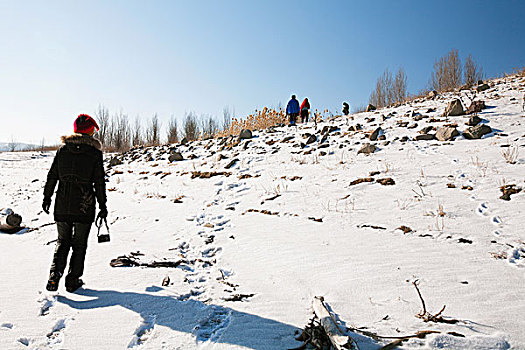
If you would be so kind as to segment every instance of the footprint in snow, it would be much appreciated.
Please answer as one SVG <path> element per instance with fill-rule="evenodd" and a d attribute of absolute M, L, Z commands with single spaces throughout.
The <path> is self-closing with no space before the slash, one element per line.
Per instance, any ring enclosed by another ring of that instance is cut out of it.
<path fill-rule="evenodd" d="M 252 188 L 249 186 L 245 186 L 247 187 L 244 187 L 240 189 L 239 189 L 235 192 L 240 193 L 250 190 Z"/>
<path fill-rule="evenodd" d="M 502 219 L 498 216 L 494 216 L 493 218 L 492 216 L 491 222 L 495 225 L 501 225 L 502 223 Z"/>
<path fill-rule="evenodd" d="M 181 301 L 185 301 L 193 297 L 201 296 L 200 295 L 204 293 L 195 289 L 193 289 L 188 293 L 184 294 L 177 297 L 177 300 Z"/>
<path fill-rule="evenodd" d="M 236 202 L 232 202 L 226 205 L 226 207 L 234 207 L 239 204 L 241 203 L 238 201 L 234 201 Z"/>
<path fill-rule="evenodd" d="M 21 344 L 27 347 L 32 343 L 32 339 L 30 338 L 24 337 L 20 337 L 22 338 L 18 338 L 17 341 Z"/>
<path fill-rule="evenodd" d="M 479 215 L 483 215 L 484 216 L 488 215 L 488 206 L 486 202 L 481 202 L 483 203 L 480 203 L 476 210 L 476 211 Z"/>
<path fill-rule="evenodd" d="M 511 249 L 508 253 L 508 262 L 513 265 L 517 267 L 524 268 L 525 266 L 525 245 L 522 245 L 522 246 Z"/>
<path fill-rule="evenodd" d="M 207 315 L 200 320 L 199 321 L 197 326 L 193 330 L 193 334 L 195 335 L 198 342 L 217 341 L 230 324 L 232 311 L 223 308 L 218 306 L 210 306 Z"/>
<path fill-rule="evenodd" d="M 64 340 L 64 336 L 63 332 L 66 326 L 67 319 L 59 319 L 55 324 L 51 331 L 46 335 L 47 339 L 47 345 L 48 345 L 52 348 L 56 347 L 54 346 L 59 346 L 63 341 Z"/>
<path fill-rule="evenodd" d="M 230 220 L 228 219 L 226 219 L 215 223 L 215 226 L 223 226 L 230 222 Z"/>
<path fill-rule="evenodd" d="M 11 329 L 15 326 L 11 323 L 4 323 L 0 325 L 0 329 Z"/>
<path fill-rule="evenodd" d="M 226 190 L 231 190 L 237 187 L 241 186 L 241 184 L 239 183 L 231 183 L 226 185 Z"/>
<path fill-rule="evenodd" d="M 215 256 L 218 252 L 222 251 L 222 248 L 220 247 L 216 248 L 211 248 L 207 249 L 202 252 L 202 256 L 206 258 L 210 258 Z"/>
<path fill-rule="evenodd" d="M 134 348 L 143 344 L 149 339 L 153 332 L 155 327 L 156 315 L 151 315 L 146 318 L 142 320 L 141 324 L 139 325 L 135 331 L 132 339 L 127 348 Z"/>
<path fill-rule="evenodd" d="M 43 304 L 41 304 L 39 316 L 44 316 L 48 314 L 51 307 L 53 307 L 56 301 L 56 297 L 45 297 L 42 299 L 38 301 Z"/>

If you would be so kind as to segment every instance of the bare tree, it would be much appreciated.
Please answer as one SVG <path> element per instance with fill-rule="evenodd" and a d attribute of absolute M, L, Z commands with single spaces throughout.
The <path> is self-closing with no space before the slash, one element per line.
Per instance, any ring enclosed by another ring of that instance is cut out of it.
<path fill-rule="evenodd" d="M 481 66 L 479 66 L 472 58 L 470 53 L 465 61 L 464 66 L 464 81 L 466 86 L 471 87 L 476 84 L 476 82 L 483 79 L 483 70 Z"/>
<path fill-rule="evenodd" d="M 97 134 L 97 138 L 100 140 L 103 145 L 109 144 L 110 138 L 111 138 L 110 133 L 111 126 L 110 123 L 110 117 L 108 109 L 101 105 L 99 105 L 97 111 L 95 112 L 95 116 L 98 122 L 99 128 L 100 128 Z"/>
<path fill-rule="evenodd" d="M 456 88 L 460 87 L 462 79 L 462 71 L 461 62 L 457 50 L 453 49 L 434 63 L 434 70 L 431 74 L 430 83 L 431 88 L 438 91 L 451 91 Z"/>
<path fill-rule="evenodd" d="M 141 121 L 139 116 L 136 116 L 134 126 L 132 132 L 131 143 L 133 147 L 137 146 L 144 145 L 144 140 Z"/>
<path fill-rule="evenodd" d="M 187 113 L 183 121 L 183 130 L 182 130 L 184 138 L 185 138 L 189 141 L 196 140 L 199 138 L 200 132 L 196 117 L 193 113 L 189 112 L 191 113 Z"/>
<path fill-rule="evenodd" d="M 229 106 L 225 106 L 223 109 L 223 115 L 222 130 L 227 131 L 225 130 L 229 130 L 233 118 L 235 114 L 235 109 L 233 108 L 231 112 Z"/>
<path fill-rule="evenodd" d="M 110 147 L 114 148 L 117 151 L 125 151 L 129 149 L 130 145 L 130 128 L 127 116 L 121 112 L 113 116 L 111 124 L 111 136 Z"/>
<path fill-rule="evenodd" d="M 201 129 L 203 138 L 209 138 L 214 136 L 219 130 L 219 126 L 215 119 L 211 116 L 201 116 Z"/>
<path fill-rule="evenodd" d="M 15 138 L 12 134 L 11 137 L 10 141 L 7 146 L 9 152 L 15 152 L 18 146 Z"/>
<path fill-rule="evenodd" d="M 394 80 L 393 85 L 393 90 L 394 102 L 397 103 L 401 103 L 405 101 L 408 95 L 407 86 L 407 77 L 405 72 L 403 68 L 399 68 Z"/>
<path fill-rule="evenodd" d="M 155 146 L 160 144 L 160 123 L 157 114 L 155 114 L 151 119 L 146 131 L 146 136 L 147 142 L 150 146 L 151 145 Z"/>
<path fill-rule="evenodd" d="M 401 68 L 399 68 L 394 79 L 391 72 L 387 69 L 384 72 L 377 80 L 375 89 L 372 92 L 369 98 L 369 103 L 379 108 L 385 107 L 397 103 L 402 103 L 407 97 L 407 79 L 405 71 Z"/>
<path fill-rule="evenodd" d="M 167 140 L 170 144 L 179 142 L 179 135 L 177 121 L 174 116 L 171 116 L 168 126 L 167 135 Z"/>

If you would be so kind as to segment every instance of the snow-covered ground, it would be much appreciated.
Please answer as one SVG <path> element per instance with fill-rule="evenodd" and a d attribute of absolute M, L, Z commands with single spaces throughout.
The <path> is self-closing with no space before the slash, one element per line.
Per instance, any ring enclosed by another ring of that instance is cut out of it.
<path fill-rule="evenodd" d="M 510 201 L 501 200 L 500 186 L 513 184 L 525 188 L 525 114 L 520 103 L 525 90 L 525 79 L 509 78 L 492 81 L 494 87 L 476 95 L 488 105 L 479 115 L 494 131 L 476 141 L 459 136 L 452 142 L 411 140 L 423 127 L 457 123 L 459 131 L 467 129 L 465 116 L 439 120 L 452 94 L 401 106 L 308 125 L 254 133 L 254 138 L 228 148 L 228 142 L 215 140 L 137 150 L 122 156 L 123 164 L 108 168 L 108 199 L 111 242 L 98 245 L 93 227 L 88 250 L 84 280 L 87 284 L 75 294 L 66 293 L 62 284 L 56 294 L 45 290 L 56 235 L 51 216 L 41 212 L 42 190 L 54 153 L 0 153 L 0 207 L 9 207 L 21 214 L 27 227 L 41 229 L 14 235 L 0 234 L 0 349 L 284 349 L 299 346 L 294 333 L 307 324 L 312 315 L 311 302 L 315 295 L 322 295 L 345 327 L 362 329 L 384 336 L 403 336 L 427 329 L 441 332 L 405 343 L 402 348 L 504 349 L 525 347 L 525 234 L 522 226 L 525 215 L 525 193 L 512 194 Z M 110 267 L 110 260 L 133 252 L 141 263 L 183 260 L 177 268 Z M 415 316 L 422 308 L 413 282 L 417 280 L 428 311 L 435 314 L 446 304 L 442 318 L 459 320 L 454 324 L 426 322 Z M 356 153 L 368 140 L 367 133 L 380 125 L 386 139 L 373 142 L 379 149 L 370 156 Z M 390 341 L 378 342 L 361 334 L 349 332 L 363 349 L 377 349 Z M 228 175 L 191 179 L 194 171 L 232 172 Z M 180 151 L 186 160 L 171 163 L 167 160 L 172 150 Z M 504 151 L 517 153 L 514 164 L 507 163 L 503 155 Z M 335 127 L 321 144 L 321 131 L 326 125 Z M 459 95 L 467 106 L 474 93 L 465 90 Z M 317 135 L 317 141 L 303 147 L 308 133 Z M 396 184 L 383 186 L 376 180 L 392 178 Z M 371 176 L 375 180 L 351 185 L 354 180 Z M 239 159 L 230 169 L 224 167 L 234 159 Z M 351 132 L 358 122 L 364 129 Z M 404 225 L 412 230 L 406 233 L 398 228 Z M 161 285 L 166 276 L 171 280 L 167 286 Z"/>

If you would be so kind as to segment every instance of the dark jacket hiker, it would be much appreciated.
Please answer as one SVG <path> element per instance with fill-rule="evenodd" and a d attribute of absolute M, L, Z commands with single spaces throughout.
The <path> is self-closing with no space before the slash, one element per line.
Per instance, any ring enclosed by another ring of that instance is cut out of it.
<path fill-rule="evenodd" d="M 290 126 L 291 125 L 295 125 L 296 121 L 297 116 L 298 117 L 300 109 L 298 100 L 297 100 L 295 95 L 292 95 L 290 100 L 287 105 L 286 109 L 286 113 L 289 117 Z"/>
<path fill-rule="evenodd" d="M 81 114 L 75 121 L 74 128 L 75 133 L 61 138 L 64 144 L 58 150 L 48 174 L 44 192 L 43 210 L 48 214 L 53 193 L 58 181 L 54 210 L 54 218 L 57 223 L 58 238 L 47 288 L 49 290 L 57 290 L 59 281 L 64 272 L 70 247 L 73 252 L 71 257 L 69 270 L 66 280 L 66 287 L 67 291 L 74 291 L 83 284 L 80 278 L 83 273 L 85 256 L 87 245 L 87 240 L 91 226 L 95 218 L 95 201 L 98 202 L 100 211 L 98 216 L 105 218 L 107 214 L 106 201 L 105 174 L 103 165 L 102 146 L 100 142 L 92 136 L 98 125 L 90 116 Z"/>
<path fill-rule="evenodd" d="M 310 104 L 308 98 L 305 98 L 302 103 L 300 107 L 300 111 L 301 121 L 302 123 L 307 122 L 308 122 L 309 116 Z"/>
<path fill-rule="evenodd" d="M 54 208 L 54 219 L 58 222 L 75 222 L 91 224 L 95 218 L 95 196 L 101 208 L 105 206 L 106 200 L 103 161 L 100 142 L 91 135 L 77 133 L 69 136 L 64 136 L 60 139 L 65 144 L 59 148 L 49 171 L 44 189 L 44 200 L 50 203 L 57 181 L 58 185 Z"/>

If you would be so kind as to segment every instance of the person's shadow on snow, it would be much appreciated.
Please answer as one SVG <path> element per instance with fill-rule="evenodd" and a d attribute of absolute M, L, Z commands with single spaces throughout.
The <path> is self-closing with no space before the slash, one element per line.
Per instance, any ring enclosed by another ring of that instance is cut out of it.
<path fill-rule="evenodd" d="M 117 306 L 121 306 L 137 313 L 143 318 L 142 324 L 137 330 L 135 334 L 138 338 L 156 325 L 165 326 L 177 331 L 193 334 L 197 343 L 207 341 L 239 345 L 253 349 L 267 349 L 293 347 L 298 346 L 293 336 L 298 327 L 217 305 L 207 305 L 201 302 L 192 300 L 180 301 L 177 297 L 129 292 L 121 292 L 110 290 L 79 289 L 74 293 L 81 295 L 94 298 L 86 301 L 76 301 L 63 296 L 57 296 L 57 301 L 79 310 L 83 310 Z M 158 286 L 155 290 L 151 288 L 146 289 L 151 291 L 161 290 Z"/>

